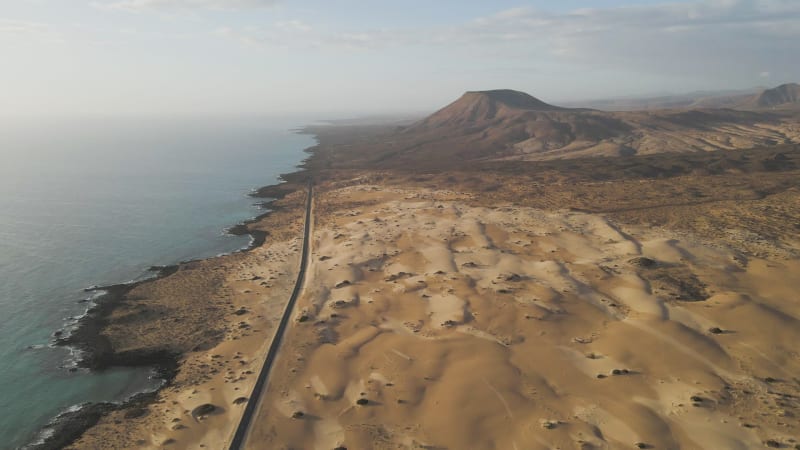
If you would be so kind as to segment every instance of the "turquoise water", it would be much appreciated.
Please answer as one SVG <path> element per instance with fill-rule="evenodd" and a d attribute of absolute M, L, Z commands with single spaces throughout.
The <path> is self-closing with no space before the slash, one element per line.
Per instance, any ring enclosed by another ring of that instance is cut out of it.
<path fill-rule="evenodd" d="M 67 371 L 71 360 L 68 350 L 50 347 L 52 333 L 86 310 L 84 287 L 117 283 L 148 276 L 147 267 L 233 251 L 247 245 L 250 238 L 224 235 L 224 228 L 260 213 L 246 195 L 250 189 L 276 182 L 278 174 L 289 172 L 306 156 L 301 150 L 314 144 L 313 138 L 289 131 L 305 122 L 301 120 L 237 119 L 208 119 L 22 120 L 0 123 L 0 413 L 0 448 L 14 448 L 30 441 L 41 427 L 62 410 L 85 401 L 119 400 L 154 385 L 148 370 L 119 369 L 97 374 Z"/>

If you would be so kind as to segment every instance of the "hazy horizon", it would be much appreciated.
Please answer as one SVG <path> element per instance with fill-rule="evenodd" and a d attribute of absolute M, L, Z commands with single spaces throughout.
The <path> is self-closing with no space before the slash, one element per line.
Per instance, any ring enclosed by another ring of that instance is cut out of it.
<path fill-rule="evenodd" d="M 0 82 L 4 87 L 0 116 L 147 115 L 290 115 L 319 117 L 432 111 L 457 98 L 463 91 L 502 88 L 519 89 L 550 103 L 683 93 L 701 90 L 734 90 L 776 85 L 800 80 L 800 61 L 786 56 L 800 52 L 800 3 L 787 0 L 719 0 L 685 1 L 620 0 L 547 2 L 499 0 L 490 5 L 475 1 L 380 3 L 351 0 L 334 5 L 316 0 L 301 3 L 277 0 L 26 0 L 0 6 L 0 49 L 5 57 Z"/>

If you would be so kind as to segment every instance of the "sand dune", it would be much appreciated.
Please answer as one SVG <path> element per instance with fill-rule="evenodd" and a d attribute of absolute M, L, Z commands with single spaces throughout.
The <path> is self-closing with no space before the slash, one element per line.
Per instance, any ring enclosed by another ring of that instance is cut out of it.
<path fill-rule="evenodd" d="M 795 348 L 800 338 L 800 279 L 785 274 L 800 273 L 798 261 L 743 260 L 735 250 L 657 229 L 617 225 L 601 215 L 500 205 L 492 208 L 470 206 L 468 196 L 421 189 L 400 190 L 359 185 L 327 191 L 317 203 L 332 211 L 337 204 L 369 203 L 370 208 L 343 208 L 317 228 L 314 238 L 312 274 L 300 304 L 313 318 L 293 326 L 287 338 L 291 345 L 280 357 L 248 448 L 450 448 L 454 449 L 647 448 L 761 448 L 768 439 L 792 447 L 800 432 L 796 416 L 800 411 L 800 356 Z"/>

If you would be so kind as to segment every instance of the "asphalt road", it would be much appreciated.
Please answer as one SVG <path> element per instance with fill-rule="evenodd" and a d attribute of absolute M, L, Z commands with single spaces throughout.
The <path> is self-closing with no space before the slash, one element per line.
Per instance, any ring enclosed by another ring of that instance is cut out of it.
<path fill-rule="evenodd" d="M 304 233 L 300 268 L 294 289 L 272 340 L 266 358 L 256 381 L 240 422 L 229 447 L 230 450 L 238 450 L 244 447 L 250 430 L 252 421 L 260 404 L 260 400 L 267 385 L 272 366 L 280 349 L 284 334 L 290 322 L 294 307 L 302 289 L 308 264 L 310 249 L 310 241 L 313 188 L 311 181 L 308 187 Z"/>

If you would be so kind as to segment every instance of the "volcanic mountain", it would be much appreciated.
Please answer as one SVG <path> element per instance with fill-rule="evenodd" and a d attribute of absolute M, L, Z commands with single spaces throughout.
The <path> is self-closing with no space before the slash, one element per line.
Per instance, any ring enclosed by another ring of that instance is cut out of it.
<path fill-rule="evenodd" d="M 687 152 L 741 149 L 782 144 L 800 143 L 799 112 L 790 109 L 778 111 L 718 109 L 711 108 L 614 112 L 553 106 L 525 93 L 511 90 L 467 91 L 459 99 L 422 120 L 407 126 L 384 128 L 370 139 L 338 148 L 325 163 L 330 167 L 401 167 L 405 165 L 447 167 L 468 162 L 506 160 L 543 160 L 597 156 L 626 156 L 667 152 Z M 795 98 L 792 89 L 782 88 L 775 102 Z M 772 94 L 763 97 L 773 99 Z"/>
<path fill-rule="evenodd" d="M 517 114 L 522 111 L 555 111 L 565 109 L 548 104 L 526 93 L 512 90 L 491 90 L 489 91 L 470 91 L 462 95 L 459 99 L 433 114 L 423 121 L 420 125 L 427 127 L 456 126 L 467 126 L 483 122 L 506 118 Z"/>
<path fill-rule="evenodd" d="M 424 151 L 437 142 L 437 159 L 442 153 L 469 159 L 482 159 L 509 156 L 522 150 L 526 152 L 547 151 L 565 148 L 576 142 L 597 142 L 621 136 L 631 131 L 625 122 L 606 113 L 585 109 L 575 109 L 563 108 L 546 103 L 528 94 L 512 90 L 469 91 L 454 102 L 405 130 L 402 134 L 425 142 L 416 151 Z M 607 149 L 612 153 L 618 152 L 620 148 Z"/>

